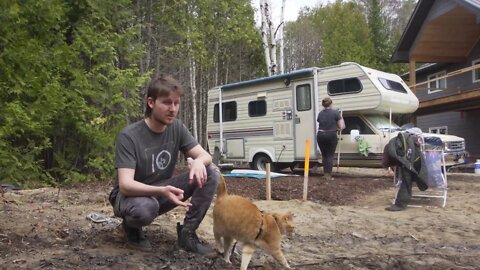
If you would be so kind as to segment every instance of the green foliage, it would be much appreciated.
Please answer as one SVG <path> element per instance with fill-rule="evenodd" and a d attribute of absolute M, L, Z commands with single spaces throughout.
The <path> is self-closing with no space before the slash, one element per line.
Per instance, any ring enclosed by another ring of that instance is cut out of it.
<path fill-rule="evenodd" d="M 208 70 L 216 66 L 220 72 L 231 69 L 233 78 L 222 83 L 237 81 L 242 77 L 242 73 L 247 73 L 248 77 L 256 76 L 263 66 L 257 65 L 263 60 L 261 38 L 255 28 L 253 9 L 248 0 L 225 0 L 221 1 L 211 0 L 201 1 L 175 1 L 175 4 L 160 4 L 154 7 L 158 15 L 151 20 L 159 26 L 157 36 L 165 37 L 159 52 L 162 62 L 172 64 L 168 66 L 160 66 L 162 70 L 172 73 L 178 73 L 178 66 L 184 67 L 189 65 L 189 57 L 195 60 L 198 69 Z M 226 78 L 228 74 L 219 74 L 221 78 Z M 235 59 L 235 63 L 231 63 L 231 59 Z M 220 82 L 214 82 L 212 86 Z"/>
<path fill-rule="evenodd" d="M 323 39 L 323 60 L 320 66 L 327 66 L 339 64 L 343 62 L 356 62 L 369 67 L 374 61 L 374 47 L 370 38 L 370 34 L 367 23 L 363 14 L 358 5 L 352 2 L 346 2 L 338 1 L 335 3 L 327 6 L 319 11 L 318 17 L 323 25 L 324 32 Z"/>
<path fill-rule="evenodd" d="M 6 180 L 19 184 L 39 179 L 44 180 L 52 179 L 48 174 L 43 173 L 42 161 L 41 157 L 44 152 L 51 147 L 51 141 L 48 136 L 48 130 L 55 120 L 58 106 L 62 106 L 61 100 L 57 100 L 61 90 L 58 73 L 57 56 L 65 51 L 65 47 L 62 41 L 62 30 L 59 26 L 64 18 L 64 6 L 58 1 L 11 1 L 7 4 L 3 4 L 0 33 L 1 39 L 0 46 L 0 138 L 2 142 L 0 146 L 0 180 Z"/>
<path fill-rule="evenodd" d="M 255 29 L 252 10 L 248 0 L 236 1 L 224 1 L 204 0 L 200 1 L 92 0 L 13 0 L 0 2 L 0 30 L 0 182 L 11 182 L 24 187 L 47 185 L 58 185 L 113 177 L 114 145 L 116 134 L 127 124 L 142 117 L 143 88 L 152 73 L 157 72 L 171 73 L 180 79 L 190 63 L 188 59 L 195 59 L 197 68 L 205 73 L 199 79 L 207 89 L 217 83 L 214 78 L 227 78 L 231 80 L 241 80 L 243 76 L 255 76 L 262 71 L 260 38 Z M 220 70 L 220 76 L 209 76 L 209 70 Z M 205 89 L 198 99 L 205 99 Z"/>
<path fill-rule="evenodd" d="M 389 49 L 388 45 L 389 39 L 385 22 L 381 12 L 382 12 L 381 6 L 379 0 L 369 0 L 368 3 L 368 26 L 370 30 L 372 40 L 375 52 L 375 60 L 372 67 L 382 70 L 384 70 L 387 68 L 389 61 Z"/>
<path fill-rule="evenodd" d="M 296 68 L 337 65 L 342 62 L 352 61 L 378 69 L 399 74 L 407 70 L 407 65 L 390 63 L 390 57 L 401 35 L 415 4 L 415 0 L 404 1 L 400 0 L 345 1 L 337 0 L 336 2 L 318 6 L 314 8 L 302 10 L 298 20 L 287 24 L 286 31 L 286 43 L 287 66 L 292 66 Z"/>
<path fill-rule="evenodd" d="M 0 42 L 0 107 L 0 181 L 7 181 L 26 187 L 34 185 L 75 182 L 89 180 L 110 178 L 113 174 L 113 153 L 114 139 L 120 128 L 131 118 L 138 118 L 139 97 L 136 92 L 146 79 L 144 75 L 139 74 L 136 64 L 141 56 L 137 30 L 132 18 L 130 1 L 45 1 L 32 0 L 28 1 L 14 1 L 3 7 L 5 11 L 1 17 Z"/>

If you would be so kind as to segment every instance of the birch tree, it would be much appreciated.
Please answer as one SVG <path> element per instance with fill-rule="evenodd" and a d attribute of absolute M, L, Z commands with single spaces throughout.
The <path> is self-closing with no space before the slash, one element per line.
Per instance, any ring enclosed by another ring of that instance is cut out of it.
<path fill-rule="evenodd" d="M 198 141 L 197 121 L 197 109 L 197 103 L 195 102 L 197 98 L 196 76 L 196 61 L 194 56 L 190 54 L 189 55 L 189 64 L 190 62 L 189 68 L 190 86 L 192 94 L 192 98 L 193 102 L 192 102 L 193 120 L 193 135 Z M 189 51 L 191 51 L 191 42 L 190 37 L 187 42 L 188 42 Z"/>
<path fill-rule="evenodd" d="M 279 49 L 280 57 L 279 55 L 280 72 L 281 74 L 285 73 L 284 64 L 284 34 L 283 36 L 284 30 L 284 14 L 285 4 L 286 0 L 282 0 L 281 14 L 279 27 L 278 27 L 280 50 Z"/>
<path fill-rule="evenodd" d="M 271 1 L 270 0 L 266 0 L 266 6 L 265 4 L 266 10 L 265 10 L 268 29 L 268 30 L 270 37 L 270 42 L 269 46 L 270 52 L 270 62 L 271 60 L 270 66 L 272 75 L 275 75 L 277 72 L 277 67 L 276 50 L 277 50 L 275 34 L 275 30 L 273 22 Z"/>
<path fill-rule="evenodd" d="M 284 73 L 284 57 L 283 34 L 285 0 L 282 0 L 281 13 L 280 21 L 277 28 L 273 22 L 272 9 L 272 5 L 270 0 L 260 0 L 261 27 L 262 42 L 264 50 L 265 61 L 267 68 L 269 76 L 274 75 L 278 73 L 277 56 L 277 42 L 281 43 L 280 44 L 280 73 Z M 276 38 L 278 33 L 278 39 Z"/>
<path fill-rule="evenodd" d="M 272 69 L 270 53 L 268 42 L 268 34 L 267 29 L 268 25 L 267 16 L 268 5 L 266 0 L 260 0 L 261 23 L 261 32 L 263 48 L 264 48 L 265 63 L 267 67 L 268 76 L 272 76 Z"/>

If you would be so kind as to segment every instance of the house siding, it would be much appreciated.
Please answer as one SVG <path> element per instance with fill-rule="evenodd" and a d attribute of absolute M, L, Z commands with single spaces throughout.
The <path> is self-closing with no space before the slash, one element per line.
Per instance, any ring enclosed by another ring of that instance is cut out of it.
<path fill-rule="evenodd" d="M 417 126 L 427 133 L 429 128 L 436 127 L 447 126 L 448 130 L 448 134 L 459 136 L 465 138 L 466 148 L 470 155 L 480 157 L 480 125 L 478 125 L 478 119 L 480 119 L 480 110 L 471 110 L 462 112 L 456 111 L 452 111 L 426 115 L 417 116 Z M 448 77 L 446 82 L 448 90 L 441 91 L 429 94 L 427 90 L 417 90 L 416 94 L 420 102 L 473 90 L 480 91 L 480 82 L 472 82 L 472 72 L 466 72 L 456 76 Z M 417 75 L 417 83 L 425 82 L 430 75 L 443 71 L 447 73 L 472 66 L 472 61 L 480 59 L 480 43 L 477 43 L 465 62 L 453 64 L 443 65 L 435 69 L 429 69 L 428 73 L 420 71 Z M 422 85 L 418 88 L 426 88 L 426 85 Z"/>
<path fill-rule="evenodd" d="M 478 125 L 478 120 L 480 117 L 480 110 L 474 110 L 476 111 L 458 112 L 446 112 L 434 114 L 419 116 L 417 118 L 417 126 L 422 129 L 423 132 L 428 132 L 429 128 L 446 126 L 449 134 L 465 138 L 466 148 L 470 155 L 478 157 L 480 156 L 480 125 Z"/>
<path fill-rule="evenodd" d="M 429 94 L 426 89 L 419 89 L 415 92 L 420 101 L 424 101 L 459 93 L 473 90 L 474 89 L 480 89 L 480 82 L 473 83 L 472 78 L 472 71 L 466 72 L 459 75 L 448 77 L 446 82 L 448 90 L 441 91 Z M 466 62 L 453 64 L 448 65 L 440 67 L 436 69 L 430 69 L 428 73 L 423 73 L 421 72 L 417 73 L 417 83 L 419 83 L 427 81 L 428 76 L 442 71 L 446 71 L 446 73 L 455 71 L 472 66 L 472 61 L 480 59 L 480 43 L 477 43 L 475 47 L 467 58 Z M 427 88 L 427 85 L 420 85 L 419 88 Z"/>
<path fill-rule="evenodd" d="M 398 63 L 404 62 L 431 63 L 417 69 L 414 84 L 418 84 L 427 81 L 428 76 L 443 71 L 447 74 L 452 72 L 461 70 L 472 66 L 472 61 L 480 59 L 480 34 L 469 30 L 478 27 L 480 6 L 480 0 L 419 0 L 406 28 L 392 56 L 392 61 Z M 465 138 L 466 150 L 473 156 L 469 159 L 480 158 L 480 126 L 478 122 L 480 115 L 480 99 L 478 95 L 480 90 L 480 82 L 473 82 L 473 72 L 469 71 L 459 75 L 447 77 L 445 90 L 428 93 L 427 84 L 417 85 L 413 89 L 420 102 L 420 109 L 414 114 L 417 126 L 427 132 L 429 128 L 446 126 L 450 135 L 456 135 Z M 434 55 L 419 51 L 415 53 L 415 49 L 430 46 L 428 42 L 436 42 L 437 40 L 434 34 L 445 35 L 451 35 L 453 30 L 430 23 L 440 18 L 452 21 L 456 19 L 444 15 L 451 9 L 462 8 L 466 11 L 475 14 L 475 22 L 470 21 L 464 29 L 462 25 L 454 30 L 456 35 L 451 36 L 450 40 L 444 39 L 445 44 L 434 44 L 446 48 L 444 52 Z M 454 45 L 458 45 L 454 39 L 462 37 L 462 35 L 469 35 L 468 47 L 453 51 L 447 49 Z M 457 59 L 465 55 L 461 63 L 447 63 L 445 59 Z M 430 33 L 424 29 L 434 29 L 439 31 Z M 408 73 L 401 76 L 405 79 L 409 78 Z M 448 97 L 441 100 L 436 100 L 444 97 Z"/>

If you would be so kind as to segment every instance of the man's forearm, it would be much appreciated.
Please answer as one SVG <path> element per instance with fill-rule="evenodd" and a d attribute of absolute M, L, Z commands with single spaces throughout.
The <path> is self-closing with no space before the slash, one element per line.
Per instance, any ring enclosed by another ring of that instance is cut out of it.
<path fill-rule="evenodd" d="M 206 153 L 208 154 L 203 154 L 197 157 L 197 158 L 195 159 L 200 161 L 206 166 L 210 165 L 212 163 L 212 159 L 210 154 Z"/>

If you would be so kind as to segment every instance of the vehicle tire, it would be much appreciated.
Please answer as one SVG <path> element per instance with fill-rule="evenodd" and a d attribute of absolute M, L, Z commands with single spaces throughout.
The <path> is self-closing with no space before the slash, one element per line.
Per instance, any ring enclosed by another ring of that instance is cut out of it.
<path fill-rule="evenodd" d="M 273 171 L 274 171 L 274 167 L 272 163 L 272 160 L 267 155 L 263 154 L 257 154 L 254 158 L 252 163 L 251 165 L 252 169 L 262 171 L 266 171 L 266 164 L 268 163 L 272 164 L 270 166 L 270 170 Z"/>
<path fill-rule="evenodd" d="M 297 166 L 297 163 L 296 162 L 292 162 L 289 167 L 289 168 L 291 171 L 293 173 Z"/>

